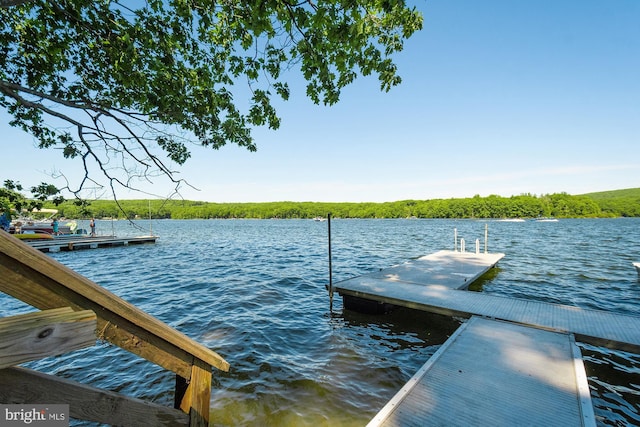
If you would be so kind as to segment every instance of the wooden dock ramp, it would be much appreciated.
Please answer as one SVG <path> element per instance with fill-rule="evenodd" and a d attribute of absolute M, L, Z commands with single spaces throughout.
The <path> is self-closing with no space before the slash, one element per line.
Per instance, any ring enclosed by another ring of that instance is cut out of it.
<path fill-rule="evenodd" d="M 381 411 L 369 422 L 368 427 L 415 426 L 547 426 L 551 425 L 574 426 L 596 426 L 586 375 L 580 353 L 571 334 L 551 332 L 500 321 L 473 317 L 456 331 Z"/>

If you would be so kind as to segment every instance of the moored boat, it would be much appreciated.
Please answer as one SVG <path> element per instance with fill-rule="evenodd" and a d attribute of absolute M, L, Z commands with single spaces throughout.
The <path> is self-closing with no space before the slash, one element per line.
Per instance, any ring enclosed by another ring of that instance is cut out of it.
<path fill-rule="evenodd" d="M 13 225 L 12 229 L 19 233 L 26 234 L 34 233 L 39 234 L 54 234 L 54 227 L 52 221 L 30 221 L 23 223 L 19 221 Z M 74 233 L 77 226 L 76 222 L 66 222 L 68 223 L 58 225 L 58 234 L 65 235 Z"/>
<path fill-rule="evenodd" d="M 57 235 L 67 235 L 74 234 L 77 228 L 77 224 L 75 221 L 59 222 L 54 226 L 54 222 L 56 222 L 56 216 L 59 210 L 53 209 L 42 209 L 38 211 L 34 211 L 34 213 L 43 213 L 50 214 L 48 218 L 38 220 L 30 218 L 22 217 L 18 218 L 11 222 L 10 233 L 15 234 L 32 234 L 30 233 Z"/>
<path fill-rule="evenodd" d="M 640 262 L 634 262 L 633 264 L 635 267 L 638 274 L 640 275 Z"/>
<path fill-rule="evenodd" d="M 13 236 L 21 240 L 50 240 L 54 239 L 53 235 L 46 233 L 42 233 L 31 232 L 27 233 L 23 233 L 13 234 Z"/>

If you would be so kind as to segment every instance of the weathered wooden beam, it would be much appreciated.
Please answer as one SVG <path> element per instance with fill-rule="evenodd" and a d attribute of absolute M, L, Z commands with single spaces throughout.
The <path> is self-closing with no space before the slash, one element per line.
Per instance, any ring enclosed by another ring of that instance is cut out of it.
<path fill-rule="evenodd" d="M 70 307 L 61 308 L 13 316 L 0 319 L 0 369 L 39 359 L 50 356 L 57 356 L 75 350 L 94 345 L 96 341 L 96 314 L 90 310 L 74 311 Z"/>
<path fill-rule="evenodd" d="M 113 425 L 138 427 L 143 426 L 189 426 L 189 415 L 176 409 L 148 402 L 109 391 L 98 389 L 70 380 L 22 368 L 7 368 L 0 371 L 0 402 L 10 404 L 30 404 L 46 402 L 48 404 L 69 404 L 71 418 Z"/>
<path fill-rule="evenodd" d="M 175 399 L 181 403 L 176 406 L 189 415 L 191 425 L 208 425 L 212 366 L 225 370 L 229 369 L 228 363 L 216 353 L 194 341 L 82 276 L 4 232 L 0 232 L 0 290 L 36 307 L 44 309 L 70 305 L 74 310 L 90 309 L 98 315 L 97 325 L 98 337 L 108 341 L 176 373 L 183 378 L 183 386 L 175 391 L 181 395 Z"/>
<path fill-rule="evenodd" d="M 175 406 L 190 415 L 190 427 L 205 427 L 209 425 L 211 382 L 212 378 L 211 371 L 211 367 L 200 360 L 196 360 L 192 368 L 191 380 L 188 383 L 178 378 L 176 384 L 176 393 Z"/>
<path fill-rule="evenodd" d="M 8 266 L 14 261 L 0 252 L 0 290 L 26 303 L 43 310 L 64 306 L 69 306 L 76 310 L 82 310 L 88 308 L 99 314 L 97 325 L 98 338 L 107 341 L 176 373 L 188 379 L 191 373 L 191 362 L 193 357 L 183 350 L 170 344 L 112 312 L 106 310 L 83 295 L 70 292 L 58 283 L 23 266 Z M 18 267 L 20 271 L 16 274 Z"/>
<path fill-rule="evenodd" d="M 191 367 L 194 359 L 198 359 L 209 365 L 225 371 L 229 370 L 229 365 L 221 356 L 174 329 L 44 254 L 6 233 L 0 230 L 0 290 L 40 309 L 46 309 L 64 306 L 69 306 L 76 310 L 93 310 L 98 315 L 98 337 L 110 342 L 176 373 L 188 379 L 191 374 Z"/>

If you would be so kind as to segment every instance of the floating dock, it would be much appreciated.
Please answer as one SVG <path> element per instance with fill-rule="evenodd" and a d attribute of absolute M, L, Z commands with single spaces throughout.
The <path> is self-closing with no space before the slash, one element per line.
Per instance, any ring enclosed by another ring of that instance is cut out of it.
<path fill-rule="evenodd" d="M 512 298 L 465 290 L 499 261 L 505 254 L 468 253 L 455 251 L 442 251 L 395 266 L 337 283 L 332 288 L 344 298 L 344 308 L 367 311 L 384 311 L 396 305 L 444 315 L 470 318 L 417 373 L 371 422 L 370 426 L 443 425 L 451 426 L 484 425 L 504 426 L 523 425 L 595 425 L 588 387 L 580 352 L 575 344 L 575 340 L 640 354 L 640 316 L 635 316 L 516 298 Z"/>
<path fill-rule="evenodd" d="M 369 423 L 367 427 L 410 426 L 539 426 L 562 425 L 596 426 L 595 418 L 585 371 L 579 349 L 571 335 L 545 331 L 505 322 L 473 317 L 457 330 L 449 339 Z"/>
<path fill-rule="evenodd" d="M 401 282 L 443 287 L 449 289 L 466 289 L 476 280 L 499 262 L 505 255 L 501 253 L 474 253 L 443 250 L 435 253 L 366 275 L 350 279 L 341 283 L 356 281 L 361 278 L 379 280 L 386 282 Z"/>
<path fill-rule="evenodd" d="M 155 243 L 158 237 L 154 236 L 121 237 L 111 236 L 98 236 L 94 237 L 82 236 L 77 236 L 59 236 L 52 239 L 24 240 L 30 246 L 43 252 L 51 252 L 70 251 L 84 249 L 93 249 L 105 247 L 124 246 L 142 244 Z"/>
<path fill-rule="evenodd" d="M 640 317 L 636 316 L 517 298 L 506 297 L 462 290 L 473 282 L 472 278 L 476 278 L 489 269 L 488 264 L 494 264 L 505 255 L 494 253 L 494 258 L 481 254 L 462 253 L 453 251 L 441 251 L 431 255 L 377 272 L 335 283 L 334 290 L 344 297 L 346 308 L 358 308 L 368 302 L 401 306 L 451 316 L 468 317 L 475 315 L 513 322 L 551 331 L 573 333 L 578 340 L 592 344 L 636 353 L 640 353 Z"/>
<path fill-rule="evenodd" d="M 363 312 L 378 313 L 388 311 L 395 305 L 406 305 L 401 302 L 406 299 L 410 300 L 414 297 L 410 294 L 405 298 L 395 292 L 402 289 L 402 284 L 416 285 L 419 289 L 428 286 L 440 289 L 461 290 L 466 289 L 475 281 L 493 267 L 505 256 L 501 253 L 473 253 L 443 250 L 430 255 L 425 256 L 376 272 L 356 277 L 340 282 L 334 286 L 334 290 L 338 292 L 343 296 L 345 308 Z"/>

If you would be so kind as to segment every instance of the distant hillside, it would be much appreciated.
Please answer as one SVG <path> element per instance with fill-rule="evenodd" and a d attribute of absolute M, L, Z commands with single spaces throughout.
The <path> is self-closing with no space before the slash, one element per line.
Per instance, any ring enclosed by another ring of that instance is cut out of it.
<path fill-rule="evenodd" d="M 625 198 L 640 199 L 640 188 L 632 188 L 630 189 L 626 189 L 606 191 L 598 192 L 583 194 L 583 195 L 591 198 L 594 200 L 601 200 L 612 199 Z"/>
<path fill-rule="evenodd" d="M 598 204 L 603 214 L 607 214 L 612 216 L 633 217 L 640 217 L 640 188 L 633 188 L 629 189 L 625 189 L 590 193 L 582 195 L 591 199 Z"/>

